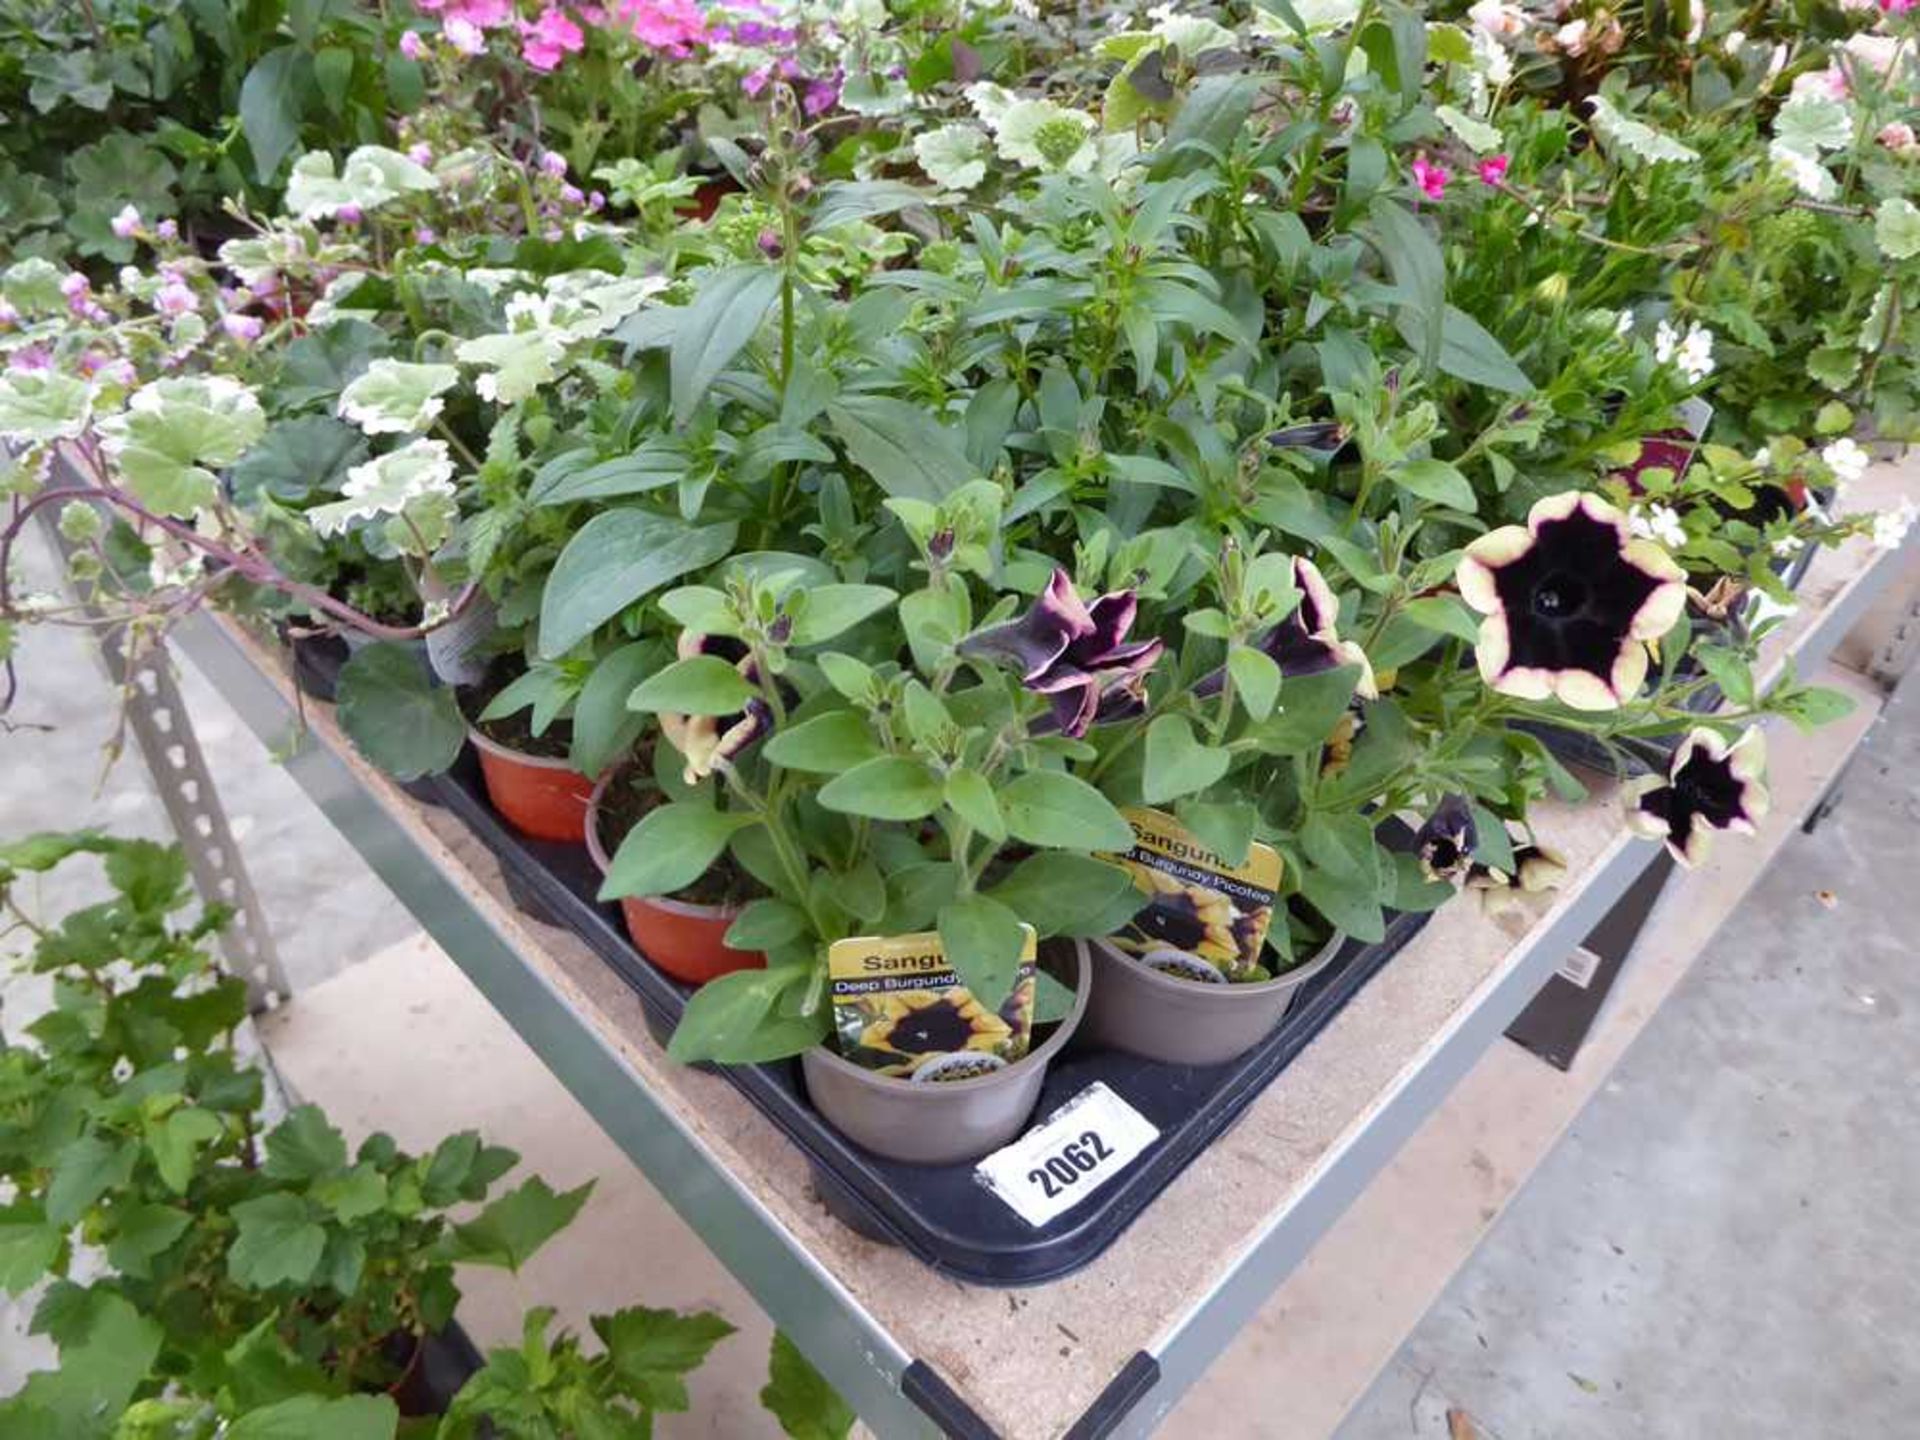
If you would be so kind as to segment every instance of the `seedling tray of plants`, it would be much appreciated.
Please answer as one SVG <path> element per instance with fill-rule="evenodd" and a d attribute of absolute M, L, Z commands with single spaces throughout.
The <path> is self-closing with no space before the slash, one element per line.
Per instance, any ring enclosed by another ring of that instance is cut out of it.
<path fill-rule="evenodd" d="M 1159 1133 L 1122 1172 L 1060 1216 L 1036 1228 L 988 1190 L 971 1163 L 927 1166 L 890 1161 L 865 1151 L 842 1136 L 809 1104 L 798 1061 L 724 1067 L 718 1070 L 803 1151 L 812 1166 L 818 1192 L 831 1213 L 864 1235 L 899 1245 L 932 1267 L 965 1281 L 994 1286 L 1032 1285 L 1067 1275 L 1099 1256 L 1190 1162 L 1234 1123 L 1248 1105 L 1425 924 L 1426 914 L 1394 914 L 1382 943 L 1348 942 L 1327 967 L 1301 986 L 1282 1023 L 1267 1039 L 1231 1062 L 1205 1067 L 1162 1064 L 1075 1041 L 1052 1063 L 1034 1119 L 1038 1122 L 1095 1084 L 1103 1084 L 1145 1118 Z M 583 846 L 527 839 L 503 824 L 487 802 L 476 759 L 470 749 L 448 774 L 423 782 L 434 800 L 461 818 L 499 859 L 513 900 L 539 918 L 575 932 L 637 993 L 657 1037 L 670 1034 L 693 991 L 657 970 L 625 935 L 618 907 L 595 900 L 601 879 Z"/>

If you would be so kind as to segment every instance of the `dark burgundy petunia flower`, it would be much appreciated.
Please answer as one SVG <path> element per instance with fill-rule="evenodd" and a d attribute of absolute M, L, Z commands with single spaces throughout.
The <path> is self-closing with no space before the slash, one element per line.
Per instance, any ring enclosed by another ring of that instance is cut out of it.
<path fill-rule="evenodd" d="M 1468 545 L 1455 579 L 1465 602 L 1484 615 L 1477 647 L 1478 666 L 1487 683 L 1502 693 L 1530 700 L 1557 698 L 1576 710 L 1618 709 L 1640 689 L 1648 668 L 1647 643 L 1665 634 L 1678 620 L 1686 599 L 1685 571 L 1657 543 L 1633 537 L 1621 512 L 1596 495 L 1568 492 L 1539 500 L 1530 511 L 1527 525 L 1498 528 Z"/>
<path fill-rule="evenodd" d="M 1456 882 L 1465 876 L 1478 842 L 1477 829 L 1469 803 L 1463 795 L 1445 796 L 1416 833 L 1417 851 L 1423 871 L 1430 880 Z"/>
<path fill-rule="evenodd" d="M 772 725 L 772 713 L 765 700 L 757 696 L 747 701 L 741 712 L 724 716 L 661 713 L 658 717 L 664 736 L 681 754 L 685 762 L 683 776 L 688 785 L 699 782 L 725 766 L 766 735 Z M 683 631 L 677 642 L 678 659 L 710 654 L 729 661 L 751 683 L 758 682 L 758 672 L 745 645 L 734 638 Z"/>
<path fill-rule="evenodd" d="M 1285 677 L 1312 675 L 1346 665 L 1356 665 L 1361 671 L 1355 692 L 1364 698 L 1376 698 L 1378 693 L 1372 667 L 1363 649 L 1355 642 L 1342 640 L 1337 633 L 1338 601 L 1319 570 L 1309 559 L 1293 558 L 1293 581 L 1300 594 L 1300 603 L 1290 615 L 1256 639 L 1253 644 L 1271 657 Z M 1224 682 L 1225 668 L 1209 673 L 1196 684 L 1194 693 L 1201 698 L 1218 693 Z"/>
<path fill-rule="evenodd" d="M 1676 750 L 1664 776 L 1648 776 L 1630 783 L 1623 791 L 1629 828 L 1639 835 L 1663 841 L 1676 860 L 1690 868 L 1703 860 L 1716 830 L 1751 834 L 1768 810 L 1771 798 L 1762 778 L 1765 771 L 1765 739 L 1758 727 L 1750 727 L 1730 746 L 1716 731 L 1702 727 L 1692 730 Z"/>
<path fill-rule="evenodd" d="M 1612 477 L 1625 483 L 1632 494 L 1638 496 L 1644 494 L 1644 487 L 1639 477 L 1645 471 L 1656 468 L 1665 469 L 1678 478 L 1686 475 L 1699 442 L 1691 432 L 1678 428 L 1670 428 L 1645 437 L 1641 440 L 1639 453 L 1631 464 L 1614 472 Z"/>
<path fill-rule="evenodd" d="M 1268 444 L 1276 448 L 1295 448 L 1331 454 L 1344 446 L 1348 438 L 1348 431 L 1344 424 L 1337 422 L 1306 422 L 1270 432 L 1267 436 Z"/>
<path fill-rule="evenodd" d="M 1532 843 L 1520 842 L 1513 845 L 1514 867 L 1511 873 L 1476 862 L 1469 865 L 1464 882 L 1465 888 L 1479 892 L 1482 912 L 1496 919 L 1513 911 L 1525 915 L 1534 908 L 1534 898 L 1559 888 L 1566 874 L 1566 862 L 1557 852 Z"/>
<path fill-rule="evenodd" d="M 1083 603 L 1066 571 L 1057 568 L 1044 591 L 1025 616 L 966 636 L 957 647 L 961 654 L 1001 661 L 1018 669 L 1024 688 L 1050 697 L 1051 714 L 1037 729 L 1049 729 L 1077 739 L 1093 725 L 1126 718 L 1144 710 L 1146 677 L 1163 653 L 1162 640 L 1125 641 L 1138 612 L 1135 591 L 1120 589 Z"/>

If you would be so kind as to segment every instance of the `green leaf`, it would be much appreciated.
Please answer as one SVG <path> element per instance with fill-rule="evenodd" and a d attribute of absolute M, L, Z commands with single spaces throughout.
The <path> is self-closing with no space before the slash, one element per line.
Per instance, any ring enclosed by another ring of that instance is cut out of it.
<path fill-rule="evenodd" d="M 572 716 L 573 737 L 568 760 L 580 774 L 599 776 L 629 750 L 647 723 L 627 705 L 628 698 L 658 662 L 662 652 L 658 645 L 642 641 L 620 647 L 598 661 L 576 699 Z"/>
<path fill-rule="evenodd" d="M 85 381 L 50 370 L 16 370 L 0 374 L 0 435 L 27 445 L 77 437 L 85 427 L 91 406 L 91 388 Z"/>
<path fill-rule="evenodd" d="M 814 645 L 829 640 L 862 621 L 891 607 L 897 599 L 897 592 L 883 586 L 859 584 L 839 584 L 814 587 L 798 592 L 805 597 L 793 623 L 792 643 L 798 646 Z"/>
<path fill-rule="evenodd" d="M 1005 879 L 985 892 L 1034 927 L 1042 938 L 1053 936 L 1081 937 L 1110 935 L 1147 901 L 1126 871 L 1108 862 L 1067 851 L 1041 851 L 1019 862 Z"/>
<path fill-rule="evenodd" d="M 83 1290 L 73 1287 L 77 1296 L 69 1322 L 59 1327 L 55 1338 L 61 1350 L 59 1369 L 34 1371 L 15 1395 L 0 1403 L 0 1435 L 25 1437 L 97 1437 L 116 1432 L 113 1426 L 152 1367 L 165 1337 L 162 1326 L 140 1314 L 127 1299 L 103 1289 Z"/>
<path fill-rule="evenodd" d="M 734 1327 L 712 1311 L 687 1314 L 672 1310 L 632 1307 L 590 1319 L 593 1329 L 601 1339 L 615 1371 L 632 1395 L 650 1410 L 684 1412 L 690 1405 L 684 1377 L 702 1364 L 715 1344 L 736 1332 Z"/>
<path fill-rule="evenodd" d="M 750 901 L 742 908 L 724 936 L 725 943 L 734 948 L 749 951 L 763 951 L 802 939 L 810 932 L 810 923 L 804 911 L 790 902 L 771 898 L 761 898 Z"/>
<path fill-rule="evenodd" d="M 648 677 L 631 694 L 626 704 L 630 710 L 690 715 L 729 715 L 740 711 L 759 691 L 733 665 L 715 655 L 697 655 L 676 661 Z"/>
<path fill-rule="evenodd" d="M 776 1331 L 771 1350 L 768 1384 L 760 1391 L 760 1403 L 774 1416 L 789 1440 L 846 1440 L 857 1418 L 853 1410 L 809 1363 L 785 1333 Z"/>
<path fill-rule="evenodd" d="M 626 897 L 670 894 L 694 882 L 713 865 L 736 830 L 756 822 L 752 815 L 719 811 L 704 801 L 682 801 L 654 808 L 627 834 L 611 861 L 597 897 L 604 902 Z"/>
<path fill-rule="evenodd" d="M 255 505 L 263 494 L 276 500 L 298 504 L 317 494 L 337 493 L 347 477 L 348 470 L 368 459 L 367 442 L 358 430 L 328 415 L 305 415 L 275 423 L 266 434 L 227 474 L 234 500 L 243 507 Z"/>
<path fill-rule="evenodd" d="M 1426 629 L 1451 636 L 1469 644 L 1478 643 L 1480 620 L 1456 596 L 1448 595 L 1419 596 L 1402 606 L 1401 614 Z"/>
<path fill-rule="evenodd" d="M 818 793 L 819 803 L 827 809 L 879 819 L 906 821 L 924 818 L 940 807 L 944 791 L 939 777 L 922 762 L 903 756 L 883 756 L 864 762 L 828 781 Z"/>
<path fill-rule="evenodd" d="M 1456 467 L 1444 461 L 1429 458 L 1405 461 L 1389 470 L 1390 477 L 1398 486 L 1423 499 L 1468 513 L 1473 513 L 1477 508 L 1477 499 L 1471 483 Z"/>
<path fill-rule="evenodd" d="M 214 471 L 236 463 L 266 430 L 265 415 L 253 391 L 227 376 L 165 378 L 138 390 L 126 410 L 101 421 L 99 427 L 107 450 L 117 463 L 128 490 L 147 508 L 189 519 L 199 509 L 213 504 L 219 490 Z"/>
<path fill-rule="evenodd" d="M 38 1206 L 16 1205 L 0 1211 L 0 1289 L 17 1298 L 46 1278 L 59 1255 L 67 1233 L 67 1227 L 50 1223 L 38 1212 Z"/>
<path fill-rule="evenodd" d="M 1709 675 L 1725 697 L 1743 710 L 1755 704 L 1756 692 L 1754 677 L 1745 659 L 1736 652 L 1722 647 L 1703 645 L 1694 649 L 1693 656 L 1702 669 Z"/>
<path fill-rule="evenodd" d="M 1846 717 L 1856 708 L 1856 701 L 1846 693 L 1830 687 L 1808 686 L 1795 689 L 1784 695 L 1777 694 L 1770 697 L 1769 703 L 1785 714 L 1791 723 L 1804 732 L 1810 732 L 1819 727 Z"/>
<path fill-rule="evenodd" d="M 958 767 L 949 772 L 944 785 L 944 798 L 955 813 L 978 833 L 997 843 L 1006 839 L 1006 826 L 990 782 L 979 771 Z"/>
<path fill-rule="evenodd" d="M 592 517 L 568 540 L 547 580 L 541 603 L 538 646 L 542 657 L 558 658 L 607 620 L 668 582 L 721 560 L 732 550 L 737 530 L 733 522 L 695 527 L 678 520 L 633 508 L 617 508 Z"/>
<path fill-rule="evenodd" d="M 864 715 L 844 708 L 819 715 L 779 732 L 766 743 L 762 753 L 768 761 L 787 769 L 826 774 L 843 773 L 882 754 L 881 747 Z"/>
<path fill-rule="evenodd" d="M 361 1163 L 342 1174 L 318 1181 L 309 1192 L 314 1200 L 324 1206 L 340 1221 L 350 1223 L 385 1208 L 388 1198 L 388 1185 L 384 1176 L 371 1163 Z"/>
<path fill-rule="evenodd" d="M 174 1110 L 162 1120 L 148 1120 L 144 1128 L 144 1139 L 164 1183 L 177 1193 L 184 1193 L 190 1184 L 194 1170 L 196 1153 L 200 1147 L 217 1139 L 225 1132 L 224 1122 L 208 1109 L 189 1107 Z"/>
<path fill-rule="evenodd" d="M 127 1185 L 140 1149 L 133 1141 L 89 1134 L 66 1145 L 55 1162 L 45 1196 L 47 1219 L 57 1225 L 73 1225 L 108 1192 Z"/>
<path fill-rule="evenodd" d="M 1370 891 L 1377 884 L 1379 852 L 1371 823 L 1361 815 L 1311 815 L 1299 834 L 1301 846 L 1310 862 L 1330 874 L 1362 881 Z"/>
<path fill-rule="evenodd" d="M 705 279 L 677 324 L 671 349 L 671 395 L 675 424 L 685 426 L 715 379 L 754 336 L 781 288 L 783 272 L 765 265 L 737 265 L 714 272 Z"/>
<path fill-rule="evenodd" d="M 289 1193 L 272 1193 L 235 1204 L 229 1211 L 238 1228 L 227 1255 L 227 1272 L 236 1283 L 255 1288 L 268 1288 L 283 1283 L 301 1286 L 312 1280 L 326 1246 L 326 1233 L 305 1200 Z"/>
<path fill-rule="evenodd" d="M 383 771 L 404 782 L 444 771 L 454 763 L 466 741 L 466 725 L 452 690 L 434 685 L 419 653 L 398 643 L 378 642 L 354 652 L 338 675 L 336 717 L 361 754 Z"/>
<path fill-rule="evenodd" d="M 794 1056 L 824 1039 L 827 1026 L 826 1006 L 819 1006 L 811 1017 L 789 1016 L 779 1010 L 789 991 L 811 985 L 815 967 L 811 963 L 734 972 L 704 985 L 693 994 L 668 1046 L 669 1057 L 681 1063 L 715 1062 L 725 1064 L 757 1063 Z"/>
<path fill-rule="evenodd" d="M 663 488 L 679 481 L 689 470 L 690 460 L 685 448 L 674 440 L 656 439 L 647 441 L 628 454 L 591 464 L 591 451 L 571 451 L 540 467 L 528 489 L 527 502 L 535 506 L 551 506 L 588 500 L 619 498 Z"/>
<path fill-rule="evenodd" d="M 150 1260 L 171 1246 L 188 1227 L 192 1218 L 186 1211 L 173 1207 L 154 1204 L 120 1204 L 114 1210 L 115 1231 L 107 1247 L 108 1260 L 115 1269 L 129 1276 L 144 1278 L 150 1273 Z"/>
<path fill-rule="evenodd" d="M 932 192 L 893 180 L 876 180 L 853 182 L 834 182 L 822 188 L 807 227 L 810 234 L 820 233 L 855 220 L 890 214 L 915 206 L 928 206 L 938 203 L 940 197 Z"/>
<path fill-rule="evenodd" d="M 1393 868 L 1393 887 L 1389 902 L 1394 911 L 1405 913 L 1428 913 L 1454 897 L 1454 887 L 1444 881 L 1429 881 L 1416 856 L 1396 853 L 1390 857 Z"/>
<path fill-rule="evenodd" d="M 1482 864 L 1511 875 L 1515 872 L 1516 863 L 1512 841 L 1504 821 L 1483 806 L 1476 803 L 1471 806 L 1477 839 L 1472 858 Z"/>
<path fill-rule="evenodd" d="M 332 1125 L 318 1105 L 304 1104 L 291 1111 L 286 1118 L 267 1135 L 264 1173 L 269 1179 L 298 1182 L 315 1180 L 344 1168 L 347 1157 L 347 1146 L 341 1132 Z"/>
<path fill-rule="evenodd" d="M 1206 801 L 1184 800 L 1176 806 L 1176 816 L 1195 838 L 1230 866 L 1241 866 L 1248 858 L 1258 819 L 1258 810 L 1249 801 Z"/>
<path fill-rule="evenodd" d="M 1394 281 L 1407 302 L 1397 313 L 1400 331 L 1428 368 L 1437 364 L 1442 350 L 1446 286 L 1444 261 L 1439 246 L 1418 219 L 1397 202 L 1385 196 L 1376 196 L 1369 209 L 1370 228 L 1365 232 L 1385 260 Z"/>
<path fill-rule="evenodd" d="M 1228 669 L 1242 705 L 1255 721 L 1265 720 L 1272 712 L 1278 700 L 1282 677 L 1278 664 L 1264 651 L 1246 645 L 1234 645 L 1228 655 Z"/>
<path fill-rule="evenodd" d="M 1135 842 L 1131 825 L 1097 789 L 1078 779 L 1058 771 L 1029 771 L 1018 776 L 999 791 L 999 801 L 1010 835 L 1031 844 L 1071 850 L 1126 851 Z"/>
<path fill-rule="evenodd" d="M 926 408 L 894 397 L 869 394 L 845 395 L 828 407 L 829 422 L 855 464 L 868 473 L 886 495 L 938 502 L 977 477 L 977 470 L 967 457 L 959 434 L 940 423 Z"/>
<path fill-rule="evenodd" d="M 1142 793 L 1149 804 L 1160 804 L 1207 788 L 1226 773 L 1232 758 L 1226 749 L 1196 741 L 1189 721 L 1182 715 L 1164 714 L 1153 721 L 1147 729 Z"/>
<path fill-rule="evenodd" d="M 1370 876 L 1364 880 L 1348 875 L 1335 875 L 1311 866 L 1300 877 L 1301 892 L 1305 899 L 1331 923 L 1350 936 L 1368 943 L 1375 943 L 1385 938 L 1385 922 L 1377 897 L 1377 878 Z"/>
<path fill-rule="evenodd" d="M 254 161 L 256 179 L 264 186 L 272 181 L 289 152 L 298 144 L 301 120 L 300 97 L 305 56 L 296 46 L 285 46 L 262 55 L 245 77 L 239 93 L 239 119 Z"/>
<path fill-rule="evenodd" d="M 591 1180 L 572 1190 L 556 1194 L 541 1177 L 535 1177 L 488 1204 L 472 1221 L 455 1225 L 440 1247 L 441 1255 L 456 1262 L 501 1267 L 515 1272 L 552 1236 L 568 1225 L 585 1204 L 595 1185 Z"/>
<path fill-rule="evenodd" d="M 999 901 L 981 893 L 961 895 L 939 909 L 936 926 L 949 963 L 979 1003 L 996 1008 L 1011 992 L 1026 938 L 1020 916 Z"/>
<path fill-rule="evenodd" d="M 1450 304 L 1444 308 L 1438 370 L 1457 379 L 1513 394 L 1528 394 L 1534 389 L 1533 384 L 1496 339 L 1474 318 Z M 1418 348 L 1420 331 L 1410 312 L 1403 309 L 1396 318 L 1396 325 L 1406 342 Z"/>
<path fill-rule="evenodd" d="M 224 1433 L 224 1440 L 394 1440 L 400 1415 L 393 1399 L 385 1395 L 357 1395 L 333 1397 L 302 1394 L 239 1417 Z"/>

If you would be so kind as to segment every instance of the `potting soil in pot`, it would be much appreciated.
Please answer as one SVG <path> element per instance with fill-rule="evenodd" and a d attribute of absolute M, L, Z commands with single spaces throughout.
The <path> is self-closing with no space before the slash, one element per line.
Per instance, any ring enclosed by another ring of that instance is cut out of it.
<path fill-rule="evenodd" d="M 1157 953 L 1173 952 L 1211 967 L 1230 982 L 1271 979 L 1260 962 L 1281 877 L 1282 859 L 1272 847 L 1253 843 L 1243 864 L 1229 865 L 1169 814 L 1137 806 L 1122 812 L 1134 829 L 1135 844 L 1127 853 L 1101 856 L 1128 871 L 1149 902 L 1110 943 L 1152 964 Z M 1185 965 L 1167 965 L 1169 972 L 1195 978 Z"/>
<path fill-rule="evenodd" d="M 995 1009 L 977 1000 L 952 968 L 937 932 L 842 939 L 829 948 L 829 970 L 836 1046 L 846 1059 L 884 1074 L 920 1081 L 942 1081 L 974 1078 L 1024 1057 L 1030 1044 L 1034 1012 L 1037 933 L 1026 924 L 1021 958 L 1010 995 Z"/>

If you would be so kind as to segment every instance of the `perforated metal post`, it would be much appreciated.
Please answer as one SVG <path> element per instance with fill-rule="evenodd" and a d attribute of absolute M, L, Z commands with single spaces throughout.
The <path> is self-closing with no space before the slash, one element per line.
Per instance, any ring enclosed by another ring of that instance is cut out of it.
<path fill-rule="evenodd" d="M 151 652 L 130 666 L 126 656 L 123 626 L 105 626 L 100 629 L 98 652 L 109 680 L 123 692 L 128 727 L 135 739 L 203 899 L 231 907 L 234 917 L 218 939 L 230 972 L 244 981 L 253 1014 L 269 1009 L 292 995 L 278 953 L 170 666 L 168 651 Z M 62 584 L 70 546 L 58 530 L 52 505 L 37 513 L 48 542 L 62 561 Z"/>

